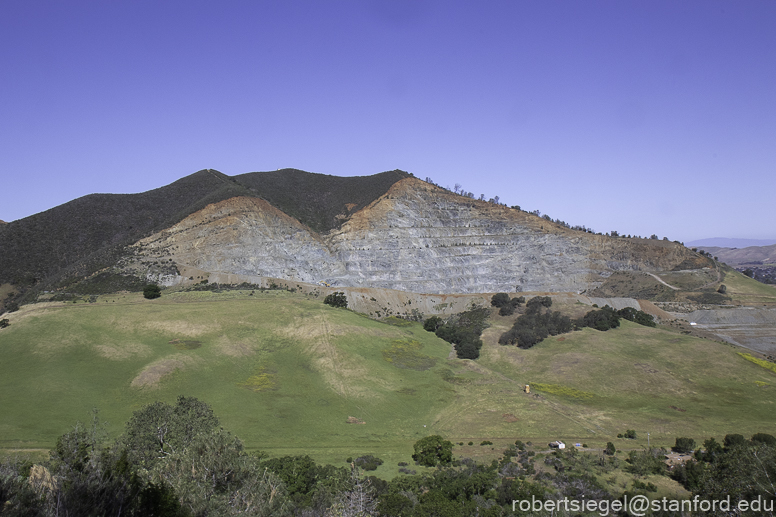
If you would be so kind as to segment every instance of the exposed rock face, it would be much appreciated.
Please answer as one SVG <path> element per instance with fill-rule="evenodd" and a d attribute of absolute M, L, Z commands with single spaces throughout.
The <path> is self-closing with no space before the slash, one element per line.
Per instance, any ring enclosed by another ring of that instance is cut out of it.
<path fill-rule="evenodd" d="M 262 200 L 242 197 L 212 204 L 174 226 L 139 242 L 138 246 L 162 258 L 172 258 L 179 267 L 191 267 L 210 273 L 237 275 L 246 280 L 269 277 L 308 282 L 325 282 L 334 286 L 375 287 L 423 293 L 467 293 L 531 291 L 560 292 L 580 292 L 600 285 L 614 270 L 662 271 L 678 267 L 706 266 L 705 259 L 673 242 L 612 238 L 570 230 L 525 212 L 459 196 L 411 177 L 395 183 L 386 194 L 352 216 L 340 228 L 321 236 Z"/>

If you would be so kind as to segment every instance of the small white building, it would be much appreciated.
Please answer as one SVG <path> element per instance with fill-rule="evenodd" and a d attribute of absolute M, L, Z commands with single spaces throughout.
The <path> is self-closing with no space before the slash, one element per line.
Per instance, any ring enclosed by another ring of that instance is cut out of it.
<path fill-rule="evenodd" d="M 563 449 L 565 449 L 566 446 L 564 442 L 560 441 L 554 441 L 556 442 L 552 442 L 548 445 L 552 448 Z"/>

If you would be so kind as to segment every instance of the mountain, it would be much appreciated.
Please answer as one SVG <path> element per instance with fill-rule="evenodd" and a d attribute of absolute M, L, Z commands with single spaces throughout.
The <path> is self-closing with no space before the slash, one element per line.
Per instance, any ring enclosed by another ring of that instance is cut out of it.
<path fill-rule="evenodd" d="M 87 276 L 94 272 L 113 265 L 122 256 L 125 247 L 153 233 L 169 227 L 211 204 L 239 196 L 264 198 L 292 214 L 305 224 L 322 232 L 332 228 L 350 211 L 360 209 L 385 192 L 392 183 L 410 175 L 401 171 L 392 171 L 366 177 L 342 178 L 287 169 L 282 171 L 248 173 L 237 177 L 230 177 L 214 170 L 202 170 L 166 186 L 139 194 L 94 194 L 82 197 L 38 214 L 3 225 L 0 233 L 0 284 L 9 283 L 24 287 L 51 288 L 69 279 Z"/>
<path fill-rule="evenodd" d="M 632 270 L 656 271 L 710 266 L 708 260 L 671 241 L 613 238 L 568 229 L 526 212 L 462 196 L 411 177 L 395 182 L 386 193 L 361 210 L 347 217 L 341 226 L 321 235 L 268 203 L 243 196 L 211 205 L 178 223 L 139 242 L 134 249 L 139 259 L 132 267 L 132 274 L 143 273 L 143 263 L 175 263 L 181 274 L 159 276 L 153 279 L 169 285 L 184 282 L 187 277 L 206 277 L 219 282 L 244 281 L 258 283 L 264 277 L 341 286 L 372 287 L 424 293 L 454 293 L 535 291 L 580 292 L 600 286 L 613 271 Z"/>
<path fill-rule="evenodd" d="M 698 248 L 709 253 L 728 265 L 735 266 L 753 265 L 776 264 L 776 244 L 768 246 L 751 246 L 742 248 L 712 247 L 700 247 Z"/>
<path fill-rule="evenodd" d="M 131 195 L 93 194 L 7 225 L 0 235 L 0 284 L 12 283 L 30 299 L 36 292 L 63 288 L 80 293 L 135 288 L 149 280 L 167 285 L 188 284 L 200 281 L 261 283 L 268 278 L 345 287 L 381 288 L 422 293 L 474 293 L 507 291 L 582 292 L 599 288 L 614 274 L 647 277 L 644 273 L 712 269 L 713 261 L 675 242 L 647 239 L 616 238 L 570 229 L 521 210 L 456 194 L 397 170 L 369 176 L 345 178 L 288 169 L 279 171 L 250 173 L 231 177 L 214 170 L 200 171 L 159 189 Z M 621 288 L 614 296 L 629 296 Z"/>

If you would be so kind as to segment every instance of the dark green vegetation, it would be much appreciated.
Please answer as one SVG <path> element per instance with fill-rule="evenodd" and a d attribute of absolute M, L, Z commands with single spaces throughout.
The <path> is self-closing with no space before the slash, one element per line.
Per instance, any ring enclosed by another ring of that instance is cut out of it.
<path fill-rule="evenodd" d="M 488 463 L 453 455 L 454 445 L 438 434 L 416 440 L 412 457 L 419 466 L 436 467 L 417 474 L 414 470 L 387 481 L 360 472 L 377 468 L 384 462 L 372 455 L 360 456 L 348 468 L 316 463 L 308 454 L 270 458 L 263 452 L 247 453 L 239 439 L 221 427 L 211 407 L 195 398 L 180 396 L 174 405 L 156 402 L 136 410 L 116 440 L 105 437 L 96 409 L 88 426 L 79 423 L 58 438 L 46 461 L 8 460 L 0 462 L 0 507 L 4 516 L 106 515 L 188 517 L 243 515 L 254 516 L 334 516 L 381 517 L 545 515 L 518 504 L 524 502 L 565 500 L 568 506 L 558 515 L 586 515 L 573 506 L 590 500 L 606 513 L 628 498 L 641 497 L 656 501 L 690 502 L 694 496 L 708 500 L 729 500 L 731 505 L 759 500 L 762 509 L 772 508 L 776 497 L 771 480 L 776 476 L 776 437 L 758 432 L 749 440 L 738 434 L 724 436 L 724 446 L 709 437 L 689 461 L 669 467 L 665 449 L 653 447 L 630 451 L 624 460 L 616 455 L 611 441 L 603 453 L 576 450 L 537 451 L 520 440 L 510 443 Z M 676 442 L 692 453 L 693 439 L 678 437 Z M 639 515 L 684 515 L 679 507 L 675 512 L 644 512 Z"/>
<path fill-rule="evenodd" d="M 529 349 L 549 336 L 553 336 L 566 333 L 586 327 L 592 328 L 596 330 L 603 331 L 619 327 L 621 318 L 649 327 L 657 327 L 654 318 L 645 312 L 628 307 L 617 311 L 607 305 L 601 309 L 591 311 L 575 321 L 557 311 L 549 311 L 552 304 L 552 298 L 539 296 L 530 299 L 526 305 L 524 313 L 517 318 L 512 328 L 500 336 L 499 343 L 503 345 L 516 345 L 520 348 Z M 501 307 L 513 307 L 519 304 L 505 303 Z"/>
<path fill-rule="evenodd" d="M 574 328 L 572 322 L 568 316 L 564 316 L 558 311 L 550 311 L 549 309 L 552 305 L 552 298 L 544 296 L 537 296 L 527 301 L 524 314 L 518 317 L 511 329 L 499 337 L 499 343 L 503 345 L 516 345 L 521 348 L 527 349 L 532 347 L 547 337 L 569 332 Z"/>
<path fill-rule="evenodd" d="M 101 278 L 88 278 L 93 274 L 114 263 L 128 245 L 159 230 L 169 227 L 209 204 L 239 196 L 260 197 L 318 232 L 325 232 L 338 226 L 341 221 L 337 216 L 347 215 L 364 207 L 385 193 L 396 181 L 408 177 L 408 173 L 396 171 L 361 177 L 338 177 L 289 169 L 279 171 L 250 173 L 231 177 L 209 169 L 200 171 L 161 188 L 138 194 L 91 194 L 29 217 L 8 223 L 0 234 L 0 284 L 11 283 L 19 289 L 18 299 L 28 303 L 41 290 L 63 287 L 73 289 L 81 294 L 102 293 L 124 289 L 141 290 L 144 285 L 133 278 L 102 274 Z"/>
<path fill-rule="evenodd" d="M 499 314 L 502 316 L 509 316 L 514 314 L 516 308 L 518 308 L 521 304 L 525 303 L 525 297 L 523 296 L 510 298 L 507 293 L 496 293 L 491 300 L 491 305 L 495 307 L 499 308 Z"/>
<path fill-rule="evenodd" d="M 158 285 L 154 284 L 150 284 L 145 286 L 143 290 L 143 294 L 144 298 L 149 299 L 153 299 L 161 297 L 161 289 Z"/>
<path fill-rule="evenodd" d="M 424 438 L 415 443 L 414 448 L 415 452 L 412 456 L 412 459 L 421 465 L 429 467 L 435 467 L 438 465 L 449 465 L 453 459 L 453 444 L 442 437 L 438 435 L 432 435 Z"/>
<path fill-rule="evenodd" d="M 454 345 L 457 357 L 461 359 L 478 359 L 483 343 L 480 337 L 483 331 L 487 326 L 488 310 L 481 307 L 472 307 L 467 311 L 450 317 L 445 321 L 435 315 L 424 322 L 424 329 L 430 332 L 434 332 L 438 337 Z"/>
<path fill-rule="evenodd" d="M 333 307 L 342 308 L 347 308 L 348 304 L 346 296 L 343 292 L 335 292 L 328 295 L 324 298 L 324 303 Z"/>

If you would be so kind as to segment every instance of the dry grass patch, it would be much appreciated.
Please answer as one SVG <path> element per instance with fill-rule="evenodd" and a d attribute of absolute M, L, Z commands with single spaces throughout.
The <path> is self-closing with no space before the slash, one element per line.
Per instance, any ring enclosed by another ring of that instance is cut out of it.
<path fill-rule="evenodd" d="M 158 387 L 163 378 L 171 374 L 177 370 L 185 369 L 195 363 L 195 359 L 189 356 L 181 354 L 174 355 L 158 360 L 146 366 L 131 382 L 131 386 L 135 388 L 151 388 Z"/>

